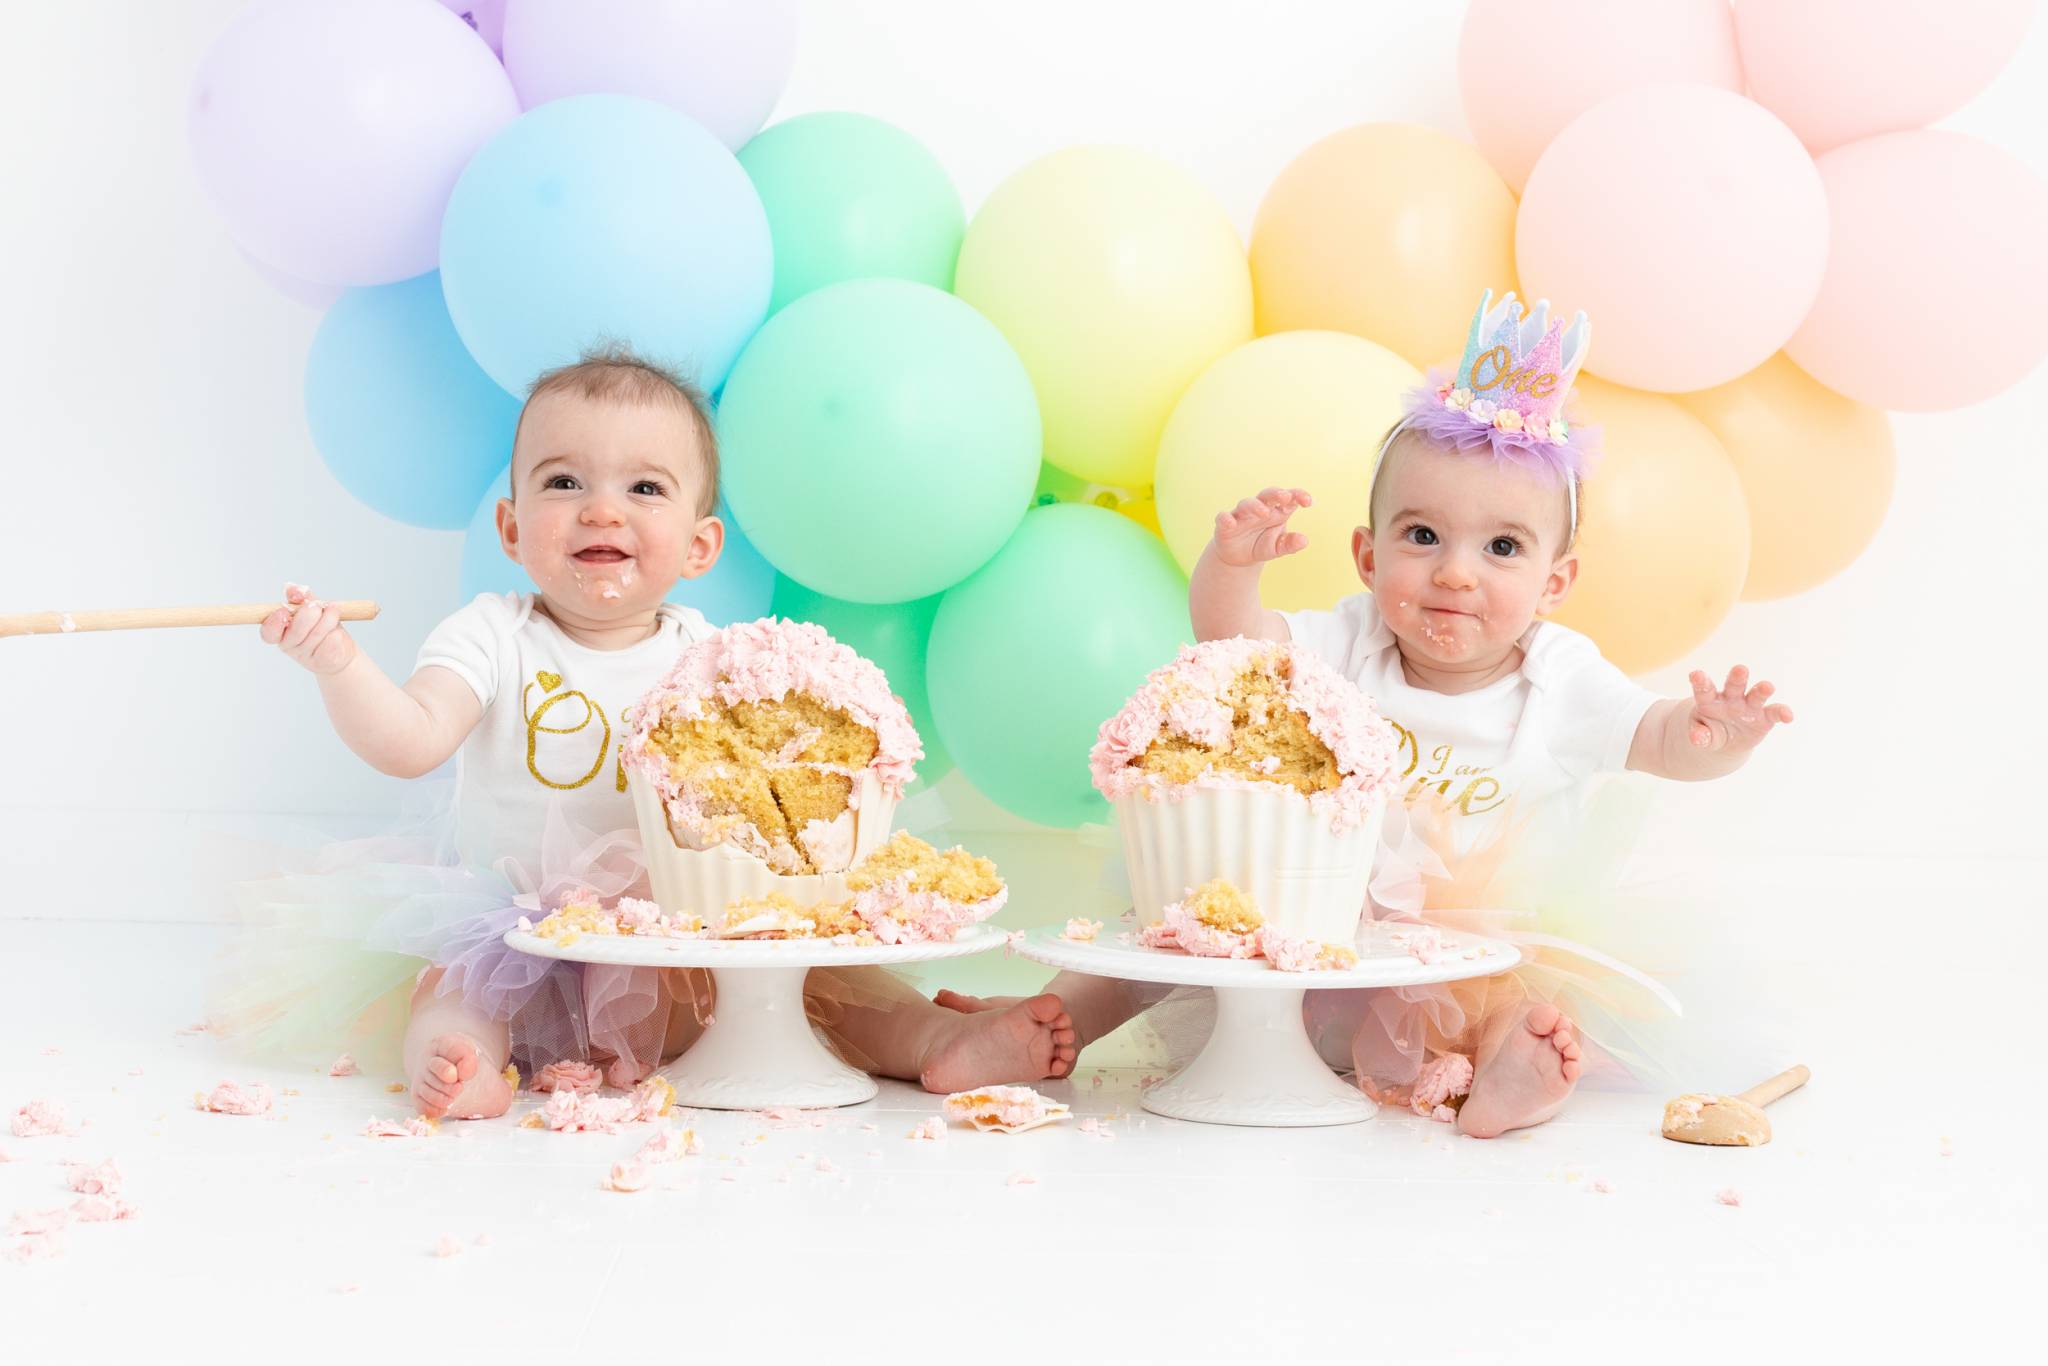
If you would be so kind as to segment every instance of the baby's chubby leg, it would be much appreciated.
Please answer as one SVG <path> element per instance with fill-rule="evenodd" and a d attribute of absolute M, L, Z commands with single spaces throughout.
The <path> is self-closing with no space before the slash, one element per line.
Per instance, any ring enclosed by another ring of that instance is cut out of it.
<path fill-rule="evenodd" d="M 491 1019 L 455 995 L 438 993 L 443 970 L 437 967 L 423 973 L 412 997 L 411 1014 L 403 1043 L 403 1064 L 419 1112 L 430 1118 L 480 1119 L 502 1116 L 510 1106 L 513 1089 L 503 1073 L 509 1054 L 509 1036 L 505 1024 Z"/>
<path fill-rule="evenodd" d="M 1076 1051 L 1074 1028 L 1059 998 L 1047 993 L 973 1013 L 944 1008 L 913 991 L 894 992 L 843 992 L 828 1031 L 878 1074 L 918 1082 L 927 1090 L 944 1093 L 988 1085 L 1021 1083 L 1070 1074 Z"/>

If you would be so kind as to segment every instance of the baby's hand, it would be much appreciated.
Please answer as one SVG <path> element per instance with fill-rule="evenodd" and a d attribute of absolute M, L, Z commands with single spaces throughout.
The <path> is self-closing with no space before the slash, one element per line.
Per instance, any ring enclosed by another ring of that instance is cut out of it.
<path fill-rule="evenodd" d="M 1783 704 L 1766 705 L 1775 687 L 1766 680 L 1749 689 L 1747 667 L 1738 665 L 1730 671 L 1724 688 L 1717 693 L 1705 671 L 1694 670 L 1690 675 L 1695 700 L 1689 719 L 1689 738 L 1695 747 L 1717 751 L 1745 751 L 1759 744 L 1775 724 L 1790 724 L 1794 718 L 1791 709 Z"/>
<path fill-rule="evenodd" d="M 316 600 L 304 586 L 288 583 L 285 592 L 286 605 L 271 613 L 260 625 L 261 637 L 266 644 L 280 645 L 285 655 L 320 676 L 338 673 L 356 658 L 356 644 L 340 624 L 339 607 Z"/>
<path fill-rule="evenodd" d="M 1287 520 L 1296 509 L 1312 506 L 1313 499 L 1305 490 L 1267 488 L 1254 498 L 1246 498 L 1234 507 L 1216 515 L 1213 543 L 1217 559 L 1228 566 L 1247 567 L 1298 552 L 1308 544 L 1305 534 L 1286 530 Z"/>

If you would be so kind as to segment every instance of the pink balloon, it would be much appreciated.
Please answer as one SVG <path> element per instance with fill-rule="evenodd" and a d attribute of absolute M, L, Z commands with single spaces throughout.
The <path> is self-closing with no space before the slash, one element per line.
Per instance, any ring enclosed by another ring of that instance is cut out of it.
<path fill-rule="evenodd" d="M 1463 107 L 1476 143 L 1509 186 L 1519 194 L 1541 152 L 1572 119 L 1608 97 L 1643 85 L 1669 83 L 1707 84 L 1740 93 L 1743 78 L 1726 0 L 1471 0 L 1459 43 L 1458 68 Z"/>
<path fill-rule="evenodd" d="M 423 274 L 436 267 L 441 216 L 455 181 L 472 154 L 519 112 L 507 75 L 475 32 L 447 9 L 415 0 L 351 0 L 346 5 L 267 0 L 246 10 L 217 39 L 198 68 L 190 108 L 189 131 L 199 178 L 236 240 L 261 261 L 303 280 L 353 286 L 386 283 Z"/>
<path fill-rule="evenodd" d="M 788 80 L 794 61 L 797 30 L 796 0 L 525 0 L 507 0 L 504 22 L 504 61 L 524 108 L 578 94 L 609 93 L 635 95 L 669 105 L 699 122 L 735 152 L 762 128 Z"/>
<path fill-rule="evenodd" d="M 1933 411 L 1965 406 L 1994 395 L 2024 377 L 2048 350 L 2042 319 L 2048 300 L 2048 185 L 2012 155 L 1965 134 L 1932 130 L 1889 134 L 1845 145 L 1818 159 L 1833 215 L 1832 246 L 1824 283 L 1810 314 L 1785 348 L 1793 360 L 1822 384 L 1870 406 L 1901 411 Z"/>
<path fill-rule="evenodd" d="M 1751 96 L 1779 115 L 1816 154 L 1877 133 L 1920 128 L 1952 113 L 1981 91 L 2012 56 L 2029 24 L 2034 0 L 1735 0 L 1735 23 Z"/>
<path fill-rule="evenodd" d="M 1735 94 L 1704 86 L 1654 86 L 1605 100 L 1567 126 L 1543 155 L 1529 177 L 1517 218 L 1517 266 L 1525 296 L 1550 299 L 1568 318 L 1576 308 L 1587 311 L 1596 330 L 1587 368 L 1618 384 L 1660 392 L 1682 392 L 1724 384 L 1763 362 L 1797 330 L 1820 287 L 1828 246 L 1828 207 L 1819 174 L 1797 139 L 1767 110 Z"/>

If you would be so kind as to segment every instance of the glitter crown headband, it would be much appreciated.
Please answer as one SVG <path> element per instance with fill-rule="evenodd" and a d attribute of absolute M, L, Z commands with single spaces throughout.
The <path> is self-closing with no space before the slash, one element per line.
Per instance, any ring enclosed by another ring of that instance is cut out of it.
<path fill-rule="evenodd" d="M 1564 405 L 1590 346 L 1590 322 L 1580 311 L 1569 327 L 1549 317 L 1550 303 L 1542 299 L 1527 315 L 1511 290 L 1496 303 L 1488 289 L 1472 319 L 1462 360 L 1450 380 L 1411 391 L 1401 420 L 1389 437 L 1412 430 L 1461 452 L 1489 447 L 1496 456 L 1552 475 L 1562 480 L 1568 495 L 1571 530 L 1575 535 L 1578 515 L 1577 484 L 1584 475 L 1591 455 L 1587 428 L 1573 428 L 1564 417 Z"/>

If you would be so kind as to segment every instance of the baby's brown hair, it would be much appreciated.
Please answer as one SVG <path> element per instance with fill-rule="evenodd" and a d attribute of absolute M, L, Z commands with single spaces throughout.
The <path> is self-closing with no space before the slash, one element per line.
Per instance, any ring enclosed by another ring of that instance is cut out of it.
<path fill-rule="evenodd" d="M 719 449 L 707 397 L 702 389 L 672 370 L 638 355 L 623 343 L 607 342 L 584 352 L 577 361 L 546 371 L 530 386 L 519 424 L 536 401 L 551 394 L 565 394 L 591 400 L 635 404 L 668 403 L 691 418 L 696 434 L 702 470 L 696 516 L 709 516 L 718 502 L 720 471 Z M 514 448 L 516 452 L 518 431 L 515 427 Z"/>

